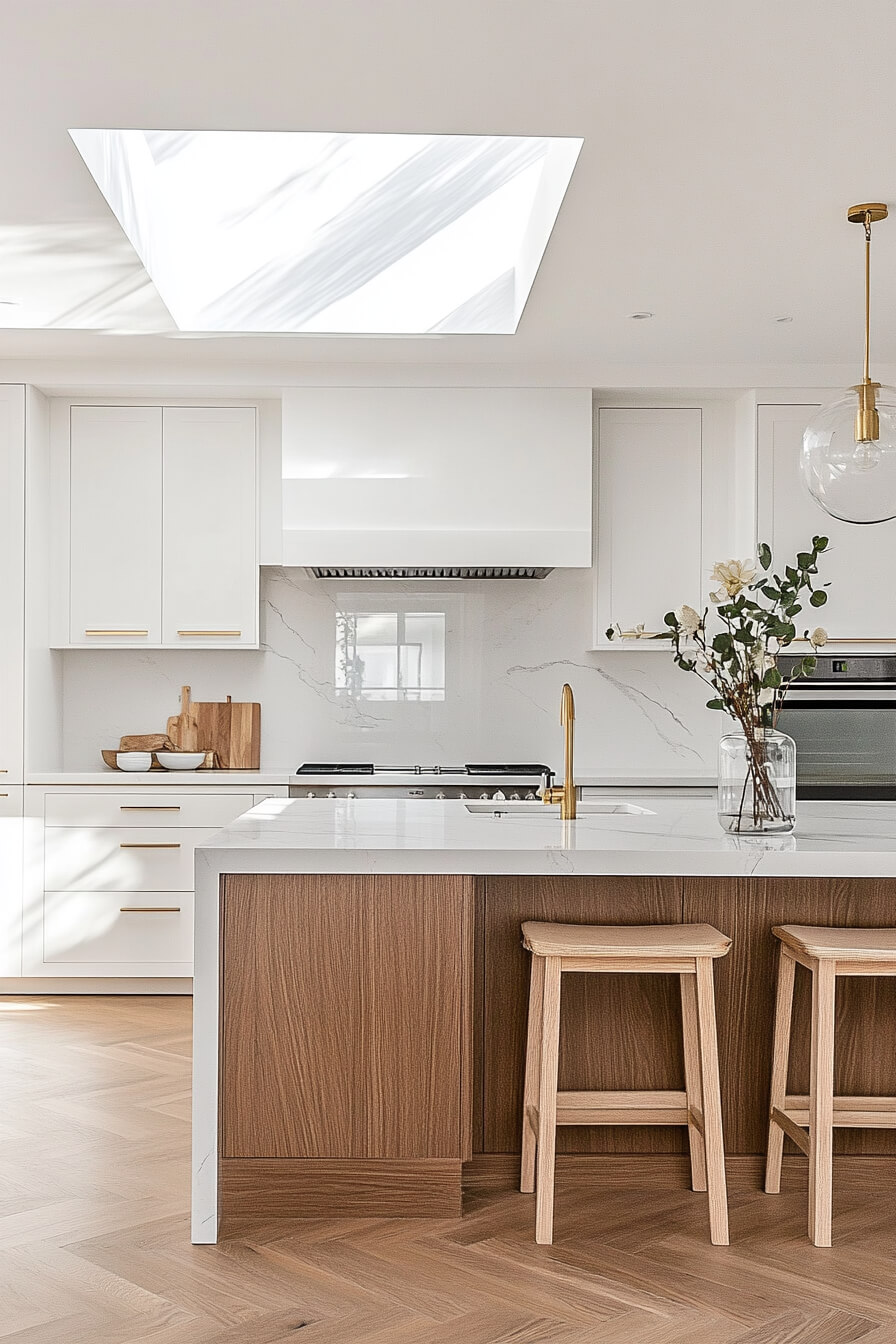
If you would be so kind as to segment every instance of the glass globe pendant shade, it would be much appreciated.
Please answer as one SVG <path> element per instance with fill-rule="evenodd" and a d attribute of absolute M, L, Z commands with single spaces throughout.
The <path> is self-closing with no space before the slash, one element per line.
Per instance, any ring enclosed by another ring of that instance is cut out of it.
<path fill-rule="evenodd" d="M 874 402 L 877 412 L 877 437 L 856 438 L 857 414 L 861 409 L 862 389 L 851 389 L 838 400 L 819 409 L 804 432 L 801 459 L 801 476 L 810 493 L 828 514 L 843 521 L 859 524 L 873 524 L 896 518 L 896 388 L 875 384 Z"/>

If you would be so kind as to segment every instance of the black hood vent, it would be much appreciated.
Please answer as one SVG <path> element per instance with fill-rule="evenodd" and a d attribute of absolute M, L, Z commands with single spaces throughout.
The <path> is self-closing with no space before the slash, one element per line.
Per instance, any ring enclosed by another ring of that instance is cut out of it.
<path fill-rule="evenodd" d="M 552 567 L 312 567 L 310 571 L 314 577 L 322 579 L 352 579 L 405 580 L 436 579 L 443 580 L 486 579 L 543 579 L 552 571 Z"/>

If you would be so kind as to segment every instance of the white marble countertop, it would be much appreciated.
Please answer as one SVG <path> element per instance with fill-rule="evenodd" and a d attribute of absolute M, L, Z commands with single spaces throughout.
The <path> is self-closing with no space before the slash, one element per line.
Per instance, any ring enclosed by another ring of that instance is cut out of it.
<path fill-rule="evenodd" d="M 33 772 L 28 775 L 27 784 L 35 786 L 93 786 L 97 785 L 122 786 L 142 785 L 156 787 L 174 786 L 179 788 L 203 785 L 262 786 L 287 786 L 293 777 L 293 772 L 287 769 L 275 770 L 155 770 L 136 772 L 104 768 L 94 771 Z"/>
<path fill-rule="evenodd" d="M 619 800 L 646 809 L 641 815 L 581 813 L 575 822 L 561 823 L 557 810 L 533 803 L 530 815 L 471 814 L 463 802 L 384 800 L 267 800 L 217 834 L 197 850 L 197 882 L 202 868 L 218 872 L 317 872 L 521 874 L 666 874 L 736 876 L 896 876 L 896 802 L 801 802 L 795 834 L 763 838 L 727 836 L 718 825 L 714 799 L 672 796 L 646 798 L 620 792 Z"/>

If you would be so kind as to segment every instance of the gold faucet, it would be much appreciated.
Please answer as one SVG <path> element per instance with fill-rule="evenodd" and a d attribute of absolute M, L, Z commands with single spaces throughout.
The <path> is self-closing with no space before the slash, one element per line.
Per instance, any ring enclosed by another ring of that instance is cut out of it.
<path fill-rule="evenodd" d="M 568 683 L 562 687 L 561 700 L 560 723 L 565 728 L 564 743 L 564 782 L 562 786 L 545 787 L 542 797 L 545 804 L 560 803 L 560 819 L 567 820 L 576 819 L 576 790 L 573 765 L 574 741 L 575 706 L 572 688 Z"/>

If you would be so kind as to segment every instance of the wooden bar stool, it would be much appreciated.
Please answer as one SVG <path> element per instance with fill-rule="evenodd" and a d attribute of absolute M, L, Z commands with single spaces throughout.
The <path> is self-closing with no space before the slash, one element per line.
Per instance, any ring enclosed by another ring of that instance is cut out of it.
<path fill-rule="evenodd" d="M 536 1243 L 549 1245 L 552 1240 L 556 1130 L 557 1125 L 688 1125 L 693 1190 L 708 1190 L 711 1241 L 719 1246 L 729 1244 L 712 962 L 728 952 L 732 941 L 710 925 L 608 926 L 568 925 L 528 921 L 522 925 L 524 947 L 532 954 L 523 1112 L 521 1191 L 531 1193 L 535 1187 L 537 1158 Z M 681 1091 L 557 1091 L 561 985 L 563 972 L 676 974 L 680 977 L 686 1088 Z"/>
<path fill-rule="evenodd" d="M 808 1235 L 816 1246 L 831 1246 L 833 1127 L 896 1128 L 896 1098 L 834 1096 L 834 1026 L 836 977 L 841 976 L 896 976 L 896 929 L 859 929 L 783 925 L 772 930 L 781 943 L 775 1010 L 769 1129 L 765 1191 L 779 1194 L 784 1136 L 790 1137 L 809 1159 Z M 795 967 L 797 962 L 812 972 L 810 1091 L 808 1097 L 786 1094 Z"/>

